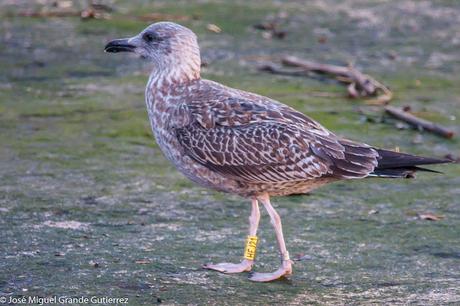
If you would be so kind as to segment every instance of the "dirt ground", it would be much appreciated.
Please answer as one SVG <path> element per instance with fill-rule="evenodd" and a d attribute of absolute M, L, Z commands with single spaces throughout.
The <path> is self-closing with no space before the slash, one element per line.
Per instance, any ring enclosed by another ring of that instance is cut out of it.
<path fill-rule="evenodd" d="M 444 174 L 421 173 L 416 180 L 370 179 L 332 184 L 307 195 L 272 199 L 282 218 L 288 249 L 296 260 L 291 278 L 266 284 L 248 282 L 247 274 L 225 275 L 201 269 L 202 263 L 239 260 L 242 255 L 250 206 L 249 200 L 206 190 L 192 184 L 166 162 L 152 136 L 146 114 L 143 93 L 151 66 L 131 55 L 104 55 L 103 48 L 107 40 L 136 34 L 156 18 L 153 13 L 188 26 L 198 34 L 204 63 L 203 77 L 274 98 L 301 110 L 338 134 L 377 146 L 430 156 L 460 156 L 460 2 L 449 0 L 427 1 L 305 1 L 104 1 L 113 11 L 104 12 L 101 19 L 82 20 L 79 16 L 24 17 L 28 12 L 79 11 L 84 8 L 85 1 L 0 1 L 0 298 L 41 297 L 127 297 L 130 304 L 248 305 L 427 304 L 460 304 L 460 167 L 456 164 L 432 167 Z M 348 100 L 344 87 L 328 80 L 277 76 L 257 71 L 258 65 L 277 60 L 286 53 L 313 60 L 345 65 L 349 62 L 389 86 L 394 93 L 393 106 L 409 105 L 418 116 L 451 127 L 458 135 L 450 140 L 402 126 L 362 100 Z M 262 214 L 256 271 L 271 271 L 278 265 L 276 241 L 266 213 Z M 286 36 L 282 39 L 272 38 L 252 25 L 276 19 Z M 429 213 L 440 217 L 436 222 L 419 216 Z M 220 27 L 220 34 L 209 30 L 209 23 Z"/>

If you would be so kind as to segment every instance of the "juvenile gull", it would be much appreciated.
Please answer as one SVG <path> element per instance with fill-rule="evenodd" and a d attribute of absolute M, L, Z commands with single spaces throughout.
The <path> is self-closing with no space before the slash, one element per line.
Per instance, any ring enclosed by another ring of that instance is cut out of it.
<path fill-rule="evenodd" d="M 251 270 L 254 262 L 255 241 L 260 215 L 258 203 L 262 203 L 269 215 L 276 234 L 281 260 L 281 266 L 273 273 L 251 273 L 251 281 L 270 281 L 292 273 L 292 263 L 285 245 L 280 217 L 270 203 L 270 196 L 279 196 L 306 193 L 321 186 L 338 180 L 363 178 L 373 176 L 381 177 L 404 178 L 412 177 L 415 170 L 426 170 L 416 166 L 448 162 L 440 159 L 422 157 L 385 150 L 338 137 L 315 121 L 290 107 L 267 97 L 231 88 L 200 77 L 200 52 L 196 36 L 190 29 L 171 22 L 160 22 L 151 25 L 134 37 L 110 41 L 105 48 L 106 52 L 133 52 L 153 63 L 154 67 L 145 90 L 145 98 L 148 114 L 154 135 L 164 155 L 187 177 L 200 185 L 220 191 L 236 194 L 252 199 L 252 210 L 249 219 L 249 238 L 244 260 L 236 264 L 229 263 L 207 264 L 205 268 L 227 273 L 237 273 Z"/>

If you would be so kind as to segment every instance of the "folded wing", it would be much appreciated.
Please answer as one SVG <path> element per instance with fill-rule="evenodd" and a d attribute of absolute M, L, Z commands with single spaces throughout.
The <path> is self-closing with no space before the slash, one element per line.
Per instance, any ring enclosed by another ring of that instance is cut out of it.
<path fill-rule="evenodd" d="M 225 176 L 247 182 L 264 183 L 307 180 L 327 176 L 342 178 L 358 178 L 367 176 L 376 167 L 378 154 L 374 149 L 366 145 L 340 139 L 311 119 L 289 107 L 268 99 L 264 101 L 263 97 L 254 95 L 241 98 L 225 97 L 200 105 L 199 103 L 187 105 L 192 119 L 187 125 L 176 128 L 177 139 L 186 154 L 202 165 Z"/>

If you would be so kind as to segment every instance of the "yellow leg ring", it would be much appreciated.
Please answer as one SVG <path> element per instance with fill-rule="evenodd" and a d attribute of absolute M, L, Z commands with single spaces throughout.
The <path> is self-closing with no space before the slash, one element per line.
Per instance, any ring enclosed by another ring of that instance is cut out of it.
<path fill-rule="evenodd" d="M 245 244 L 244 257 L 244 258 L 249 260 L 253 260 L 255 259 L 256 251 L 257 246 L 258 238 L 257 236 L 247 236 Z"/>

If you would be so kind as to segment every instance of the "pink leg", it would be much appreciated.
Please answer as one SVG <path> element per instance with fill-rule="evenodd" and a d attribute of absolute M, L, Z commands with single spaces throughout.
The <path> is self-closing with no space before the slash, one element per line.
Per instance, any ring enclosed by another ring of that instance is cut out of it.
<path fill-rule="evenodd" d="M 203 265 L 203 268 L 208 269 L 215 270 L 224 273 L 240 273 L 246 271 L 250 271 L 254 263 L 254 260 L 245 259 L 241 262 L 236 264 L 230 263 L 223 263 L 213 264 L 211 263 Z M 249 218 L 250 227 L 249 228 L 249 236 L 256 236 L 260 218 L 260 213 L 257 199 L 253 198 L 252 201 L 252 209 L 251 214 Z"/>
<path fill-rule="evenodd" d="M 289 257 L 289 254 L 286 248 L 282 230 L 282 226 L 280 217 L 276 211 L 270 203 L 269 197 L 268 193 L 258 198 L 262 203 L 270 216 L 271 222 L 275 230 L 276 236 L 281 257 L 281 264 L 279 268 L 275 272 L 269 273 L 253 273 L 250 278 L 251 281 L 262 282 L 266 282 L 274 280 L 279 278 L 283 276 L 292 274 L 292 262 Z"/>

